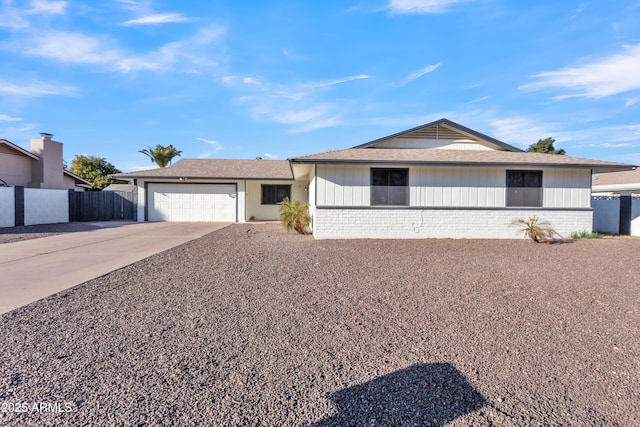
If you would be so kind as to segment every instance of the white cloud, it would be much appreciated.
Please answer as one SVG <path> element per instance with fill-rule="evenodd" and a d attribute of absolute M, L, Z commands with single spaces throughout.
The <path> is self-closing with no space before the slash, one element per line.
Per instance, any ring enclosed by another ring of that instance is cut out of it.
<path fill-rule="evenodd" d="M 36 0 L 32 0 L 30 8 L 26 10 L 27 13 L 34 14 L 64 14 L 66 10 L 67 5 L 67 1 L 58 1 Z"/>
<path fill-rule="evenodd" d="M 633 98 L 629 99 L 625 102 L 624 107 L 630 107 L 634 105 L 640 101 L 640 98 Z"/>
<path fill-rule="evenodd" d="M 199 67 L 205 67 L 209 68 L 217 66 L 217 62 L 206 59 L 211 49 L 205 49 L 221 38 L 225 31 L 222 27 L 213 26 L 201 28 L 196 34 L 189 38 L 165 44 L 156 50 L 144 53 L 129 53 L 117 47 L 115 43 L 107 38 L 90 36 L 84 34 L 58 31 L 40 32 L 33 36 L 7 42 L 0 44 L 0 48 L 13 50 L 29 56 L 34 56 L 66 63 L 101 65 L 104 69 L 126 73 L 139 70 L 157 71 L 171 71 L 178 65 L 185 68 L 179 71 L 194 73 L 199 73 Z"/>
<path fill-rule="evenodd" d="M 205 143 L 211 146 L 213 146 L 213 151 L 209 151 L 203 152 L 197 155 L 197 158 L 203 159 L 212 157 L 213 156 L 223 149 L 223 148 L 217 141 L 200 137 L 197 137 L 196 139 Z"/>
<path fill-rule="evenodd" d="M 365 79 L 369 79 L 371 76 L 364 74 L 350 76 L 343 78 L 336 79 L 325 81 L 320 81 L 300 84 L 298 87 L 305 88 L 322 88 L 350 82 Z"/>
<path fill-rule="evenodd" d="M 278 159 L 279 157 L 280 156 L 269 153 L 264 153 L 263 156 L 268 159 Z"/>
<path fill-rule="evenodd" d="M 294 133 L 305 132 L 316 129 L 336 126 L 341 122 L 340 115 L 345 106 L 341 104 L 330 102 L 321 102 L 322 94 L 330 90 L 335 86 L 359 80 L 369 79 L 370 75 L 360 74 L 342 78 L 285 85 L 266 82 L 250 77 L 223 76 L 220 80 L 225 84 L 250 93 L 236 97 L 234 101 L 239 104 L 248 106 L 254 120 L 278 123 L 291 126 L 290 131 Z"/>
<path fill-rule="evenodd" d="M 632 147 L 636 145 L 632 143 L 602 143 L 600 144 L 589 144 L 590 147 L 611 148 L 621 148 Z"/>
<path fill-rule="evenodd" d="M 510 144 L 519 146 L 525 148 L 539 140 L 549 137 L 553 137 L 560 142 L 559 132 L 555 124 L 543 123 L 524 117 L 512 117 L 503 119 L 495 119 L 489 122 L 490 126 L 495 130 L 490 135 L 494 136 L 498 139 Z"/>
<path fill-rule="evenodd" d="M 208 140 L 204 138 L 199 137 L 195 138 L 200 141 L 204 142 L 211 145 L 217 145 L 218 143 L 217 141 L 213 140 Z"/>
<path fill-rule="evenodd" d="M 389 8 L 393 14 L 435 14 L 447 12 L 451 7 L 460 3 L 467 2 L 473 0 L 391 0 L 389 4 Z"/>
<path fill-rule="evenodd" d="M 578 67 L 564 68 L 560 70 L 539 73 L 533 76 L 538 81 L 520 86 L 520 90 L 537 90 L 545 88 L 556 88 L 573 91 L 573 93 L 556 96 L 555 99 L 560 100 L 575 97 L 593 98 L 597 99 L 626 92 L 640 90 L 640 45 L 627 46 L 622 53 L 611 55 L 594 62 Z"/>
<path fill-rule="evenodd" d="M 13 83 L 1 80 L 0 81 L 0 94 L 5 95 L 10 95 L 28 97 L 34 97 L 52 95 L 58 95 L 73 96 L 77 94 L 77 89 L 72 86 L 60 84 L 61 83 L 51 83 L 39 81 L 28 81 L 17 83 Z"/>
<path fill-rule="evenodd" d="M 438 63 L 438 64 L 429 65 L 417 71 L 410 74 L 404 79 L 403 83 L 406 84 L 418 79 L 425 75 L 430 73 L 438 69 L 441 64 L 442 63 Z"/>
<path fill-rule="evenodd" d="M 126 21 L 123 25 L 154 25 L 170 23 L 176 23 L 189 22 L 192 20 L 178 13 L 165 13 L 163 14 L 155 14 L 149 15 Z"/>
<path fill-rule="evenodd" d="M 483 97 L 467 102 L 467 104 L 472 104 L 482 102 L 489 99 L 491 97 L 487 96 L 483 96 Z"/>
<path fill-rule="evenodd" d="M 21 118 L 13 117 L 9 115 L 1 114 L 0 115 L 0 122 L 9 122 L 22 121 L 23 119 Z"/>
<path fill-rule="evenodd" d="M 116 61 L 122 56 L 123 53 L 111 47 L 108 41 L 78 33 L 74 33 L 57 31 L 49 31 L 23 40 L 22 43 L 18 42 L 12 44 L 14 49 L 18 49 L 24 54 L 30 56 L 35 56 L 67 63 L 102 64 L 110 64 Z"/>

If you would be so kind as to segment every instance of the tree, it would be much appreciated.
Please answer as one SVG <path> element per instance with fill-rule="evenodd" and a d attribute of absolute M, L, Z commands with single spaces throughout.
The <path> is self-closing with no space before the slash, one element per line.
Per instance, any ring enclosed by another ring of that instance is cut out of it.
<path fill-rule="evenodd" d="M 100 190 L 117 181 L 108 177 L 109 174 L 121 173 L 122 172 L 104 158 L 93 156 L 76 155 L 71 163 L 71 172 L 80 177 L 92 183 L 92 190 Z"/>
<path fill-rule="evenodd" d="M 171 164 L 172 159 L 177 156 L 181 155 L 182 151 L 177 150 L 173 145 L 163 146 L 158 144 L 155 148 L 151 147 L 138 151 L 144 154 L 150 158 L 152 162 L 157 164 L 161 168 L 165 168 L 167 164 Z"/>
<path fill-rule="evenodd" d="M 555 142 L 554 138 L 549 137 L 547 138 L 538 140 L 538 142 L 529 146 L 526 151 L 529 152 L 546 153 L 550 154 L 565 155 L 566 153 L 564 149 L 555 149 L 553 145 Z"/>

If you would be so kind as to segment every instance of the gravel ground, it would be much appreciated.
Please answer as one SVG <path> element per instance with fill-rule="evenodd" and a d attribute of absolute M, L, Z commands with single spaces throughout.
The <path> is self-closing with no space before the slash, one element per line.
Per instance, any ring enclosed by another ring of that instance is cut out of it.
<path fill-rule="evenodd" d="M 517 240 L 382 240 L 322 241 L 283 232 L 276 224 L 236 224 L 0 317 L 1 425 L 305 425 L 309 426 L 362 425 L 640 425 L 640 239 L 602 239 L 550 245 Z"/>
<path fill-rule="evenodd" d="M 103 228 L 98 225 L 86 222 L 73 222 L 69 223 L 49 224 L 0 228 L 0 244 L 52 236 L 66 233 L 88 231 Z"/>

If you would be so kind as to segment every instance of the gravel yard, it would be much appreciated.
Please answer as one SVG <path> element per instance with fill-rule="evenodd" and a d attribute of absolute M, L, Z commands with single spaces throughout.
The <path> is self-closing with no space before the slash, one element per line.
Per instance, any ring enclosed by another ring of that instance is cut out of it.
<path fill-rule="evenodd" d="M 520 240 L 384 240 L 314 241 L 311 237 L 284 233 L 278 224 L 236 224 L 0 317 L 0 425 L 304 425 L 309 426 L 362 425 L 640 425 L 640 239 L 601 239 L 549 245 Z"/>
<path fill-rule="evenodd" d="M 67 233 L 87 231 L 94 230 L 102 227 L 93 223 L 83 222 L 72 222 L 70 223 L 46 224 L 0 228 L 0 244 L 40 238 Z"/>

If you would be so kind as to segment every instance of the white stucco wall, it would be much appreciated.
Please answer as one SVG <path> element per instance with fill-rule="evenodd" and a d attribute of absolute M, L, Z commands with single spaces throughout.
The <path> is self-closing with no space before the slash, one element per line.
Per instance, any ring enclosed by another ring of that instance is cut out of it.
<path fill-rule="evenodd" d="M 260 220 L 279 220 L 279 205 L 265 205 L 261 204 L 262 185 L 291 185 L 291 198 L 307 203 L 308 195 L 306 189 L 306 183 L 303 181 L 260 181 L 248 180 L 246 183 L 246 220 Z"/>
<path fill-rule="evenodd" d="M 13 227 L 15 224 L 15 202 L 14 187 L 0 187 L 0 227 Z"/>
<path fill-rule="evenodd" d="M 28 186 L 31 181 L 32 163 L 36 161 L 31 158 L 23 155 L 12 154 L 7 152 L 0 152 L 0 179 L 4 180 L 9 186 Z"/>
<path fill-rule="evenodd" d="M 61 223 L 69 222 L 69 213 L 68 190 L 37 189 L 24 188 L 25 214 L 24 222 L 26 225 Z"/>
<path fill-rule="evenodd" d="M 506 207 L 506 169 L 528 169 L 526 168 L 482 167 L 409 166 L 409 180 L 410 190 L 409 203 L 413 207 Z M 370 206 L 370 184 L 371 168 L 381 166 L 367 165 L 317 165 L 317 206 Z M 591 204 L 590 196 L 591 180 L 590 170 L 549 168 L 545 169 L 528 168 L 532 170 L 543 170 L 543 206 L 549 208 L 589 208 Z"/>
<path fill-rule="evenodd" d="M 401 209 L 372 208 L 366 209 L 358 208 L 346 209 L 318 208 L 315 211 L 313 234 L 316 239 L 379 238 L 472 238 L 511 239 L 524 238 L 519 226 L 512 225 L 513 220 L 521 218 L 526 219 L 534 215 L 547 222 L 562 236 L 569 237 L 572 231 L 592 230 L 592 213 L 591 209 L 579 210 L 559 210 L 529 209 L 525 210 L 503 209 Z"/>

